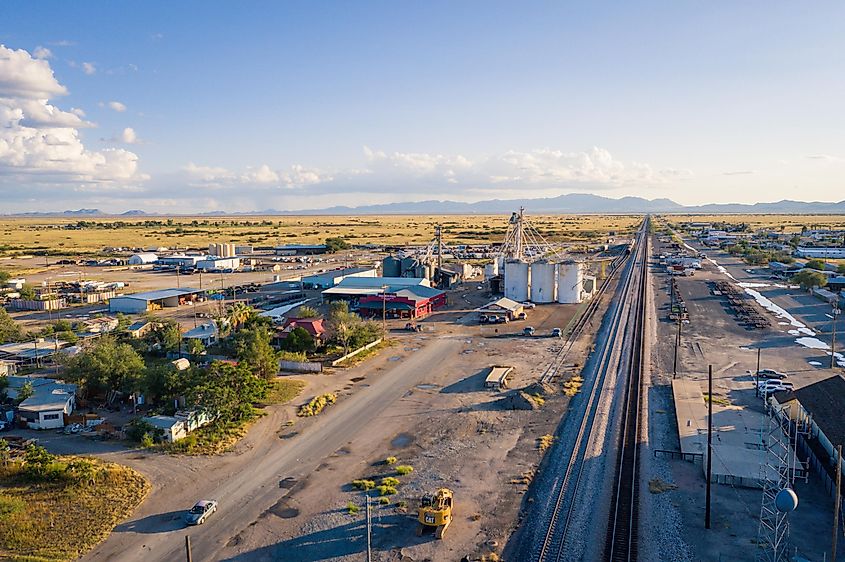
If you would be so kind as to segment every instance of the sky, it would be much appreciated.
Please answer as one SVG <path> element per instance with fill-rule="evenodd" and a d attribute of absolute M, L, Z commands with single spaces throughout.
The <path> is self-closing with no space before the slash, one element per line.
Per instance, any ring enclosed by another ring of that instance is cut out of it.
<path fill-rule="evenodd" d="M 0 101 L 0 213 L 95 208 L 112 213 L 133 209 L 165 213 L 307 209 L 438 199 L 466 201 L 554 196 L 569 193 L 668 198 L 683 204 L 800 200 L 837 201 L 845 199 L 845 33 L 845 2 L 655 2 L 342 1 L 140 2 L 5 0 L 0 7 Z"/>

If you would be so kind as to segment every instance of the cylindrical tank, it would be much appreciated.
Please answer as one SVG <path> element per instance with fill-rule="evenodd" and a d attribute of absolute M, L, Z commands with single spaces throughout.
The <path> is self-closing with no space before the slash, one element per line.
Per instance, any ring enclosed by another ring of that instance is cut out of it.
<path fill-rule="evenodd" d="M 485 265 L 484 269 L 484 273 L 485 279 L 491 279 L 499 274 L 499 267 L 498 261 L 494 260 L 494 261 L 490 263 Z"/>
<path fill-rule="evenodd" d="M 505 297 L 520 302 L 528 300 L 530 283 L 530 271 L 528 262 L 520 260 L 512 260 L 506 262 L 504 268 L 504 276 L 505 288 L 504 293 Z"/>
<path fill-rule="evenodd" d="M 414 269 L 419 263 L 417 259 L 413 257 L 406 257 L 401 259 L 401 275 L 407 277 L 414 277 L 415 273 L 410 271 Z"/>
<path fill-rule="evenodd" d="M 387 277 L 401 277 L 401 261 L 397 258 L 392 256 L 388 256 L 383 259 L 382 264 L 382 276 Z"/>
<path fill-rule="evenodd" d="M 558 264 L 558 273 L 557 302 L 565 304 L 576 304 L 581 302 L 583 275 L 580 263 L 571 262 Z"/>
<path fill-rule="evenodd" d="M 540 260 L 531 264 L 530 269 L 530 289 L 531 301 L 538 304 L 555 302 L 556 264 L 548 262 L 544 260 Z"/>

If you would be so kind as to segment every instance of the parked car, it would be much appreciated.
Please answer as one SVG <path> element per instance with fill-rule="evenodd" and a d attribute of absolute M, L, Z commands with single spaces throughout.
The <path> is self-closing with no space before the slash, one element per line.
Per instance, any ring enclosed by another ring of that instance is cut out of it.
<path fill-rule="evenodd" d="M 523 307 L 523 308 L 528 309 L 530 310 L 535 308 L 536 306 L 536 304 L 531 302 L 523 302 L 525 303 L 521 303 Z"/>
<path fill-rule="evenodd" d="M 551 336 L 554 337 L 562 337 L 562 332 L 561 328 L 553 328 L 551 332 Z"/>
<path fill-rule="evenodd" d="M 530 327 L 525 327 L 523 330 L 523 335 L 529 336 L 533 336 L 535 332 L 535 328 L 528 326 Z"/>
<path fill-rule="evenodd" d="M 516 319 L 517 320 L 523 320 L 527 319 L 527 315 L 525 312 L 521 312 L 517 314 Z"/>
<path fill-rule="evenodd" d="M 761 369 L 759 372 L 759 376 L 768 379 L 777 379 L 781 380 L 787 378 L 788 375 L 777 371 L 772 369 Z"/>
<path fill-rule="evenodd" d="M 218 505 L 216 500 L 199 500 L 185 515 L 185 522 L 189 525 L 199 525 L 205 522 L 210 515 L 216 512 Z"/>

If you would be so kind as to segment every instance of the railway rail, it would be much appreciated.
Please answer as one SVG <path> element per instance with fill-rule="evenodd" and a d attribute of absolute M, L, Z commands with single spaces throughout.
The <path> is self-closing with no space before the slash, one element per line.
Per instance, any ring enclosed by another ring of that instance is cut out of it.
<path fill-rule="evenodd" d="M 601 392 L 608 374 L 614 366 L 613 356 L 619 342 L 623 341 L 626 332 L 632 327 L 625 377 L 626 382 L 625 401 L 619 434 L 617 463 L 614 467 L 614 483 L 603 558 L 607 560 L 619 560 L 636 561 L 637 552 L 638 480 L 639 393 L 643 351 L 643 330 L 645 310 L 648 223 L 647 218 L 638 236 L 638 242 L 630 257 L 629 265 L 621 280 L 622 286 L 620 293 L 624 302 L 630 300 L 630 308 L 619 302 L 610 320 L 608 335 L 597 359 L 595 376 L 581 408 L 578 431 L 570 448 L 561 447 L 553 453 L 568 459 L 562 473 L 555 482 L 552 510 L 546 521 L 547 526 L 539 549 L 535 550 L 537 562 L 559 562 L 573 553 L 569 545 L 575 507 L 582 479 L 587 449 L 592 435 Z M 583 329 L 585 322 L 578 329 Z"/>

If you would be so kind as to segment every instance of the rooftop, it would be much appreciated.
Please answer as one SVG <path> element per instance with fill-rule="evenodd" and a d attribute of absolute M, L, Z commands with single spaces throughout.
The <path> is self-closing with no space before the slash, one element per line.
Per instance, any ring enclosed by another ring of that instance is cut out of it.
<path fill-rule="evenodd" d="M 204 291 L 198 289 L 182 288 L 170 288 L 168 289 L 164 289 L 138 293 L 116 297 L 117 298 L 129 298 L 150 301 L 182 296 L 197 294 L 204 292 Z"/>
<path fill-rule="evenodd" d="M 188 331 L 183 334 L 183 338 L 205 338 L 213 334 L 217 334 L 217 326 L 212 322 L 200 324 L 195 328 Z"/>
<path fill-rule="evenodd" d="M 312 274 L 304 277 L 303 279 L 314 278 L 326 276 L 339 276 L 352 275 L 369 271 L 372 271 L 376 268 L 370 267 L 350 267 L 348 268 L 341 268 L 330 270 L 320 273 Z"/>
<path fill-rule="evenodd" d="M 793 392 L 781 392 L 773 394 L 776 401 L 783 404 L 796 398 L 801 405 L 813 418 L 825 435 L 834 446 L 841 444 L 845 445 L 845 417 L 841 416 L 845 408 L 845 379 L 838 375 L 834 375 L 818 382 L 797 389 Z"/>

